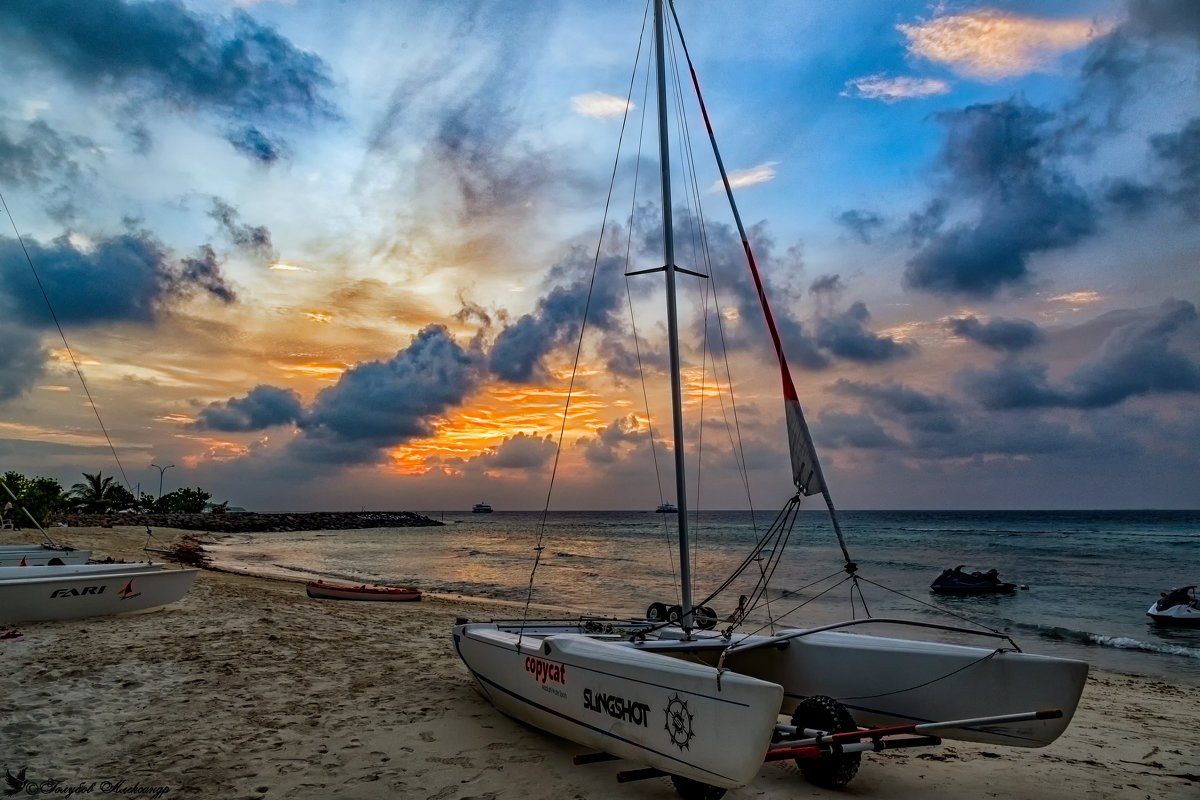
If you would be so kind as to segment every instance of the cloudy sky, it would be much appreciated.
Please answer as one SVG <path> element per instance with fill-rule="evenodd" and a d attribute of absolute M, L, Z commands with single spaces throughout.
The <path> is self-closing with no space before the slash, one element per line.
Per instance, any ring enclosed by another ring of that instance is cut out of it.
<path fill-rule="evenodd" d="M 0 5 L 0 186 L 0 466 L 73 484 L 96 469 L 151 493 L 185 484 L 251 510 L 463 509 L 482 499 L 503 510 L 543 507 L 561 431 L 553 508 L 648 508 L 674 497 L 664 386 L 662 275 L 622 276 L 659 265 L 654 120 L 647 123 L 641 2 L 543 2 L 45 0 Z M 798 0 L 681 0 L 677 9 L 835 500 L 843 508 L 1200 508 L 1200 5 L 1190 0 L 1018 0 L 993 4 Z M 778 376 L 701 128 L 690 118 L 697 176 L 676 178 L 677 263 L 713 278 L 680 280 L 690 467 L 703 509 L 779 505 L 789 492 Z M 687 223 L 703 216 L 710 227 L 702 249 Z M 564 407 L 578 342 L 583 341 L 570 409 Z"/>

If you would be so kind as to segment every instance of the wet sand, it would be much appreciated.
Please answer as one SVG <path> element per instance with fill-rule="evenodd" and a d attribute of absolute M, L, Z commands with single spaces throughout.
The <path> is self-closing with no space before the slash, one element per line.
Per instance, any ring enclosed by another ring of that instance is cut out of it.
<path fill-rule="evenodd" d="M 43 794 L 92 787 L 91 795 L 227 798 L 377 798 L 561 800 L 603 798 L 650 800 L 678 797 L 666 778 L 619 785 L 614 777 L 622 762 L 573 767 L 578 745 L 532 730 L 498 713 L 478 695 L 449 638 L 456 617 L 489 618 L 496 606 L 469 598 L 429 595 L 420 603 L 351 603 L 308 599 L 301 584 L 203 570 L 187 598 L 163 609 L 136 615 L 20 625 L 21 638 L 0 641 L 0 768 L 38 783 Z M 1094 671 L 1073 724 L 1057 742 L 1035 750 L 952 743 L 936 748 L 867 755 L 855 780 L 838 794 L 811 787 L 791 764 L 765 765 L 754 782 L 725 795 L 733 800 L 845 796 L 899 800 L 960 800 L 965 795 L 1052 800 L 1063 798 L 1200 798 L 1200 686 Z M 151 541 L 140 527 L 56 529 L 69 544 L 92 549 L 94 558 L 145 560 L 144 546 L 167 547 L 189 532 L 157 528 Z M 6 541 L 37 540 L 28 531 L 6 536 Z"/>

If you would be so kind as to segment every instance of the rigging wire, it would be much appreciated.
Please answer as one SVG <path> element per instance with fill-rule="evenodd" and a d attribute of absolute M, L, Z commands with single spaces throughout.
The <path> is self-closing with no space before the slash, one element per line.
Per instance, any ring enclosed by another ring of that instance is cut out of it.
<path fill-rule="evenodd" d="M 645 35 L 647 18 L 644 16 L 638 45 L 634 71 L 631 75 L 626 107 L 622 122 L 617 151 L 614 161 L 598 239 L 594 256 L 592 273 L 584 308 L 583 320 L 577 341 L 577 346 L 570 378 L 544 507 L 537 528 L 535 540 L 535 557 L 531 570 L 516 653 L 520 654 L 520 644 L 532 600 L 535 576 L 545 547 L 544 542 L 550 504 L 562 450 L 568 416 L 587 326 L 588 313 L 595 287 L 607 221 L 620 160 L 620 144 L 623 140 L 629 113 L 629 108 L 632 92 Z"/>
<path fill-rule="evenodd" d="M 643 111 L 640 121 L 637 151 L 638 157 L 634 159 L 634 172 L 626 239 L 625 274 L 626 297 L 630 314 L 630 320 L 647 423 L 649 441 L 658 491 L 660 507 L 664 502 L 662 483 L 662 472 L 658 458 L 647 387 L 645 367 L 642 357 L 633 304 L 629 273 L 632 260 L 631 252 L 637 204 L 637 191 L 639 183 L 641 160 L 640 155 L 643 148 L 647 116 Z M 675 567 L 675 557 L 668 517 L 663 515 L 661 528 L 668 555 L 667 562 L 671 571 L 672 581 L 676 597 L 681 597 L 680 578 Z M 647 101 L 650 90 L 650 78 L 649 61 L 647 59 L 642 108 L 649 108 Z M 639 54 L 635 62 L 635 73 L 641 61 Z M 633 96 L 631 88 L 629 99 Z"/>
<path fill-rule="evenodd" d="M 713 265 L 712 251 L 699 182 L 690 124 L 685 111 L 687 105 L 675 38 L 668 37 L 672 84 L 679 135 L 676 140 L 680 153 L 679 164 L 689 191 L 683 195 L 687 202 L 694 262 L 703 265 L 704 280 L 700 280 L 700 296 L 702 309 L 702 360 L 699 391 L 700 403 L 696 456 L 695 501 L 693 505 L 695 522 L 694 529 L 698 532 L 703 480 L 702 471 L 708 395 L 709 356 L 712 355 L 714 387 L 737 472 L 744 488 L 751 517 L 751 529 L 757 537 L 758 527 L 750 490 L 748 470 L 738 417 L 728 350 L 717 295 L 717 279 Z M 714 319 L 725 370 L 724 375 L 729 394 L 730 408 L 725 407 L 725 393 L 717 367 L 717 359 L 710 341 L 710 320 Z"/>
<path fill-rule="evenodd" d="M 75 355 L 67 340 L 64 331 L 19 230 L 3 196 L 0 191 L 0 203 L 9 219 L 20 247 L 57 330 L 95 416 L 127 489 L 132 492 L 132 488 L 108 431 L 102 420 L 98 407 L 91 393 Z"/>

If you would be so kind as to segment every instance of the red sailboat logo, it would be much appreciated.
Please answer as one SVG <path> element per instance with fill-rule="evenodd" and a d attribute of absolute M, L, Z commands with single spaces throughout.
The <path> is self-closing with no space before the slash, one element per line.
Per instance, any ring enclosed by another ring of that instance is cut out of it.
<path fill-rule="evenodd" d="M 121 596 L 122 600 L 140 596 L 140 592 L 134 592 L 133 579 L 130 579 L 126 584 L 121 591 Z"/>

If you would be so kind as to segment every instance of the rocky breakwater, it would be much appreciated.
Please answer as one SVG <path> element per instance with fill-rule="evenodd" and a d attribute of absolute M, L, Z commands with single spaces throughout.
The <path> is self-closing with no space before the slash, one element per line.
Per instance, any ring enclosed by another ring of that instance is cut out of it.
<path fill-rule="evenodd" d="M 86 527 L 139 526 L 182 529 L 218 533 L 278 532 L 401 527 L 436 526 L 444 523 L 413 512 L 318 512 L 296 513 L 262 513 L 245 512 L 209 514 L 146 514 L 130 513 L 57 515 L 51 521 L 52 526 L 62 524 L 68 527 Z"/>

